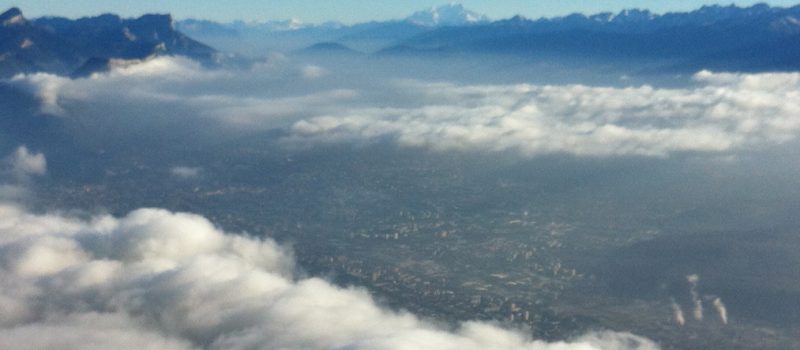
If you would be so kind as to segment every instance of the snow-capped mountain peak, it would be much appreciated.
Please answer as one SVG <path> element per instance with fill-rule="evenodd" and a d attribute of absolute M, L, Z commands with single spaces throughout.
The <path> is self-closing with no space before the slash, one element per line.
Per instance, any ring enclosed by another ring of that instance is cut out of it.
<path fill-rule="evenodd" d="M 489 22 L 489 18 L 487 16 L 465 9 L 461 4 L 453 3 L 448 4 L 416 12 L 406 19 L 409 22 L 422 26 L 432 27 L 445 26 L 456 26 Z"/>
<path fill-rule="evenodd" d="M 5 27 L 22 24 L 26 22 L 26 20 L 22 14 L 22 12 L 17 8 L 11 8 L 5 12 L 0 15 L 0 23 Z"/>
<path fill-rule="evenodd" d="M 800 33 L 800 19 L 794 16 L 788 15 L 779 18 L 771 22 L 769 26 L 771 30 L 788 35 L 795 35 Z"/>

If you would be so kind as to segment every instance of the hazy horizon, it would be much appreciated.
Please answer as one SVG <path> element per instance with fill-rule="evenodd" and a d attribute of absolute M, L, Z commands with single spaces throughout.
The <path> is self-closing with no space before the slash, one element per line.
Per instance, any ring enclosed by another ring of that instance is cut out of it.
<path fill-rule="evenodd" d="M 565 1 L 550 0 L 533 2 L 515 0 L 489 1 L 478 0 L 452 1 L 419 0 L 398 2 L 390 1 L 368 1 L 350 0 L 343 2 L 321 4 L 312 0 L 262 3 L 250 0 L 224 4 L 214 1 L 174 1 L 167 3 L 156 1 L 108 1 L 94 0 L 69 3 L 40 0 L 29 0 L 24 3 L 13 0 L 0 0 L 0 10 L 18 6 L 29 18 L 52 16 L 72 18 L 89 17 L 107 13 L 117 14 L 123 17 L 136 17 L 150 13 L 168 13 L 178 20 L 189 19 L 203 19 L 221 22 L 241 21 L 252 22 L 281 21 L 295 19 L 308 24 L 319 24 L 332 21 L 348 25 L 376 21 L 398 20 L 406 18 L 415 12 L 448 4 L 461 4 L 467 9 L 487 16 L 493 20 L 505 19 L 518 15 L 531 19 L 559 17 L 575 13 L 588 15 L 605 12 L 617 13 L 626 9 L 645 9 L 657 14 L 693 11 L 703 6 L 718 5 L 725 6 L 733 4 L 743 8 L 762 3 L 777 7 L 787 7 L 798 5 L 798 1 L 788 0 L 756 1 L 727 1 L 683 0 L 666 2 L 649 0 Z"/>

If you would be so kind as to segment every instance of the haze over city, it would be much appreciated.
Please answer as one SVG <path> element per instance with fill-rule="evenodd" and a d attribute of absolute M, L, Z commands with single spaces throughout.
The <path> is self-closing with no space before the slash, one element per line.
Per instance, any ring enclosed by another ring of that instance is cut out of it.
<path fill-rule="evenodd" d="M 0 3 L 0 176 L 0 349 L 545 349 L 549 350 L 784 349 L 800 348 L 800 265 L 799 252 L 800 168 L 800 5 L 789 2 L 718 4 L 700 1 L 525 1 L 442 3 L 426 1 L 163 2 L 87 1 L 53 2 Z"/>

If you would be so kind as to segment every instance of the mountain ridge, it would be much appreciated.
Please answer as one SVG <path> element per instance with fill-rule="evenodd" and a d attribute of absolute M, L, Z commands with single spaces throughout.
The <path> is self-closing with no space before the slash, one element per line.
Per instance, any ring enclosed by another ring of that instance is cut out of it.
<path fill-rule="evenodd" d="M 398 43 L 396 46 L 422 54 L 448 52 L 513 55 L 537 58 L 546 57 L 556 59 L 566 57 L 576 58 L 587 57 L 592 59 L 624 62 L 631 59 L 645 60 L 666 59 L 677 60 L 676 66 L 682 65 L 688 70 L 700 68 L 741 69 L 800 69 L 800 57 L 794 49 L 800 38 L 800 5 L 787 8 L 773 7 L 763 4 L 757 4 L 750 7 L 724 6 L 705 6 L 692 12 L 657 14 L 644 10 L 626 10 L 617 14 L 605 13 L 592 15 L 572 14 L 567 16 L 533 20 L 518 16 L 485 24 L 466 27 L 444 27 L 425 32 Z M 390 47 L 383 50 L 391 52 L 397 49 Z"/>
<path fill-rule="evenodd" d="M 560 17 L 531 19 L 519 16 L 493 21 L 454 3 L 414 13 L 403 20 L 361 23 L 349 26 L 332 23 L 308 25 L 295 21 L 258 24 L 235 22 L 239 29 L 204 20 L 176 21 L 168 14 L 151 14 L 128 19 L 112 14 L 81 18 L 43 17 L 31 20 L 25 18 L 19 8 L 11 8 L 0 15 L 0 76 L 10 76 L 18 73 L 45 72 L 68 75 L 78 72 L 81 76 L 104 68 L 113 60 L 139 60 L 158 55 L 181 55 L 211 64 L 221 57 L 216 50 L 183 33 L 182 29 L 187 28 L 202 32 L 211 37 L 225 37 L 229 42 L 268 46 L 280 41 L 286 46 L 285 52 L 324 53 L 354 51 L 381 56 L 428 56 L 481 54 L 517 56 L 532 60 L 557 60 L 570 59 L 624 63 L 631 61 L 670 61 L 664 64 L 678 69 L 767 70 L 800 69 L 800 5 L 785 8 L 759 4 L 747 7 L 711 5 L 687 12 L 654 13 L 640 9 L 627 9 L 617 13 L 605 12 L 587 15 L 576 13 Z M 342 45 L 331 51 L 333 44 Z M 326 42 L 328 46 L 314 46 Z"/>
<path fill-rule="evenodd" d="M 46 72 L 69 76 L 76 71 L 86 72 L 85 64 L 90 63 L 95 67 L 101 60 L 108 62 L 113 59 L 143 59 L 159 55 L 180 55 L 190 57 L 202 62 L 212 62 L 217 54 L 216 50 L 191 38 L 176 30 L 172 15 L 150 14 L 132 19 L 126 19 L 114 14 L 104 14 L 99 16 L 70 19 L 59 17 L 44 17 L 31 20 L 26 19 L 20 10 L 14 7 L 0 15 L 0 76 L 10 76 L 21 73 Z"/>

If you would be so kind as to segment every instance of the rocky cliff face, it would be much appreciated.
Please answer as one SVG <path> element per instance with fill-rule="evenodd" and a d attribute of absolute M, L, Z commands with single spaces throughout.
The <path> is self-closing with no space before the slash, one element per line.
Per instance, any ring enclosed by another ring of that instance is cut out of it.
<path fill-rule="evenodd" d="M 47 72 L 59 74 L 70 74 L 77 70 L 85 70 L 85 64 L 114 59 L 142 59 L 155 55 L 181 55 L 206 62 L 212 62 L 216 51 L 208 46 L 193 40 L 175 29 L 174 22 L 170 15 L 147 15 L 134 19 L 123 19 L 116 15 L 110 14 L 73 20 L 65 18 L 53 17 L 42 18 L 31 21 L 26 19 L 18 8 L 13 8 L 0 15 L 0 76 L 8 76 L 19 73 L 36 72 Z"/>

